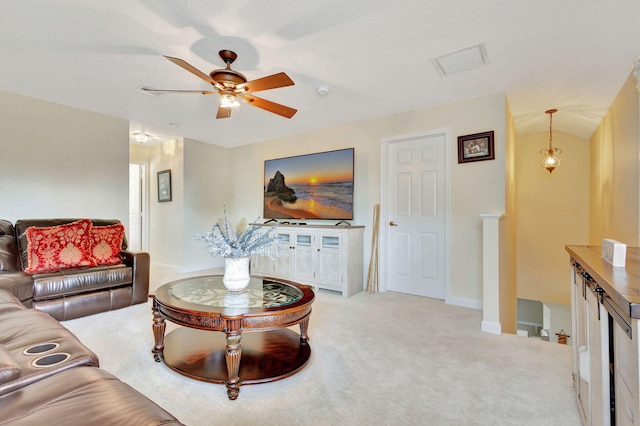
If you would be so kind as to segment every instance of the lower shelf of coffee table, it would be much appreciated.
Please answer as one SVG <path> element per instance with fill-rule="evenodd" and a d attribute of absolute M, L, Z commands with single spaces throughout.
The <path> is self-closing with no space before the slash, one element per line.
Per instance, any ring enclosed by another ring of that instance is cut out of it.
<path fill-rule="evenodd" d="M 239 371 L 240 382 L 244 385 L 262 383 L 282 379 L 296 373 L 305 366 L 309 359 L 311 352 L 309 344 L 301 342 L 298 334 L 288 329 L 278 329 L 270 331 L 243 333 L 241 341 L 242 352 Z M 226 335 L 222 333 L 181 327 L 167 334 L 164 340 L 165 347 L 162 357 L 163 363 L 179 373 L 198 380 L 222 384 L 228 379 L 225 356 L 226 350 Z"/>

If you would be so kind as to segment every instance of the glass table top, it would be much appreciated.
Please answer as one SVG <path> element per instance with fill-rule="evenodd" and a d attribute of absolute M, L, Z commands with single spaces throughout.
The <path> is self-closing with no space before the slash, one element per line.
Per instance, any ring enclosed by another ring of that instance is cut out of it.
<path fill-rule="evenodd" d="M 232 308 L 257 309 L 281 307 L 300 301 L 304 293 L 298 288 L 285 283 L 252 277 L 246 290 L 239 292 L 231 292 L 226 289 L 222 281 L 222 276 L 203 276 L 190 278 L 167 284 L 167 294 L 171 298 L 197 305 L 215 308 Z"/>

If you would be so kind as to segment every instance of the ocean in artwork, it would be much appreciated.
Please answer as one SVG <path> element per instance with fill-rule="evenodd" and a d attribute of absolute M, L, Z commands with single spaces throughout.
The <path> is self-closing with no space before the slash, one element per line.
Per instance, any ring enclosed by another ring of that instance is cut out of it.
<path fill-rule="evenodd" d="M 353 219 L 354 171 L 354 149 L 346 149 L 284 158 L 265 161 L 265 177 L 264 218 L 323 219 Z"/>
<path fill-rule="evenodd" d="M 334 208 L 347 211 L 352 211 L 353 205 L 353 181 L 345 182 L 329 182 L 310 184 L 295 184 L 287 185 L 294 190 L 299 201 L 312 201 L 328 207 Z"/>

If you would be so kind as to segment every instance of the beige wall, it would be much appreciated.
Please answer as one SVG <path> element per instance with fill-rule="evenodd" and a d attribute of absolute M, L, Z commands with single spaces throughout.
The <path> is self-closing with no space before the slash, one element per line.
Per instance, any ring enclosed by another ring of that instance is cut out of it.
<path fill-rule="evenodd" d="M 149 251 L 152 255 L 152 262 L 184 272 L 206 269 L 223 265 L 223 259 L 209 256 L 204 243 L 195 239 L 195 234 L 209 231 L 213 224 L 222 220 L 224 204 L 228 202 L 228 149 L 189 139 L 179 139 L 152 146 L 131 145 L 131 161 L 148 164 L 150 242 Z M 157 171 L 171 169 L 172 189 L 172 202 L 157 202 Z"/>
<path fill-rule="evenodd" d="M 517 183 L 516 179 L 517 157 L 517 138 L 508 102 L 505 111 L 506 132 L 505 167 L 505 214 L 500 223 L 500 268 L 499 272 L 500 288 L 499 296 L 500 322 L 502 332 L 515 334 L 517 325 L 517 273 L 516 269 L 517 255 Z"/>
<path fill-rule="evenodd" d="M 451 224 L 451 265 L 450 276 L 451 280 L 449 302 L 479 308 L 482 300 L 482 224 L 479 213 L 505 212 L 505 131 L 506 101 L 503 92 L 451 104 L 422 109 L 401 114 L 363 121 L 232 149 L 229 159 L 232 180 L 230 195 L 234 215 L 252 220 L 262 213 L 263 160 L 267 159 L 351 147 L 355 147 L 355 218 L 351 223 L 366 226 L 364 255 L 366 272 L 370 255 L 372 206 L 380 202 L 380 171 L 381 139 L 439 129 L 449 129 L 451 136 L 449 151 L 451 174 Z M 457 165 L 457 136 L 480 132 L 495 130 L 496 160 Z"/>
<path fill-rule="evenodd" d="M 574 244 L 584 244 L 588 243 L 589 217 L 587 207 L 589 203 L 589 148 L 587 140 L 553 130 L 553 145 L 562 149 L 560 156 L 561 166 L 550 173 L 540 166 L 542 155 L 538 152 L 549 145 L 549 132 L 518 136 L 517 175 L 518 184 L 517 203 L 518 208 L 517 225 L 517 277 L 518 287 L 517 294 L 519 298 L 564 304 L 570 304 L 570 287 L 568 283 L 568 258 L 564 246 Z"/>
<path fill-rule="evenodd" d="M 589 243 L 600 246 L 603 238 L 612 238 L 632 246 L 640 245 L 639 231 L 639 163 L 639 119 L 638 92 L 635 87 L 637 83 L 634 76 L 630 75 L 621 89 L 604 118 L 590 139 L 591 164 L 590 169 L 590 230 Z"/>
<path fill-rule="evenodd" d="M 12 221 L 22 218 L 53 217 L 83 217 L 120 219 L 124 225 L 128 225 L 128 165 L 129 151 L 128 122 L 123 120 L 44 101 L 0 91 L 0 131 L 2 135 L 0 162 L 0 191 L 3 195 L 3 200 L 0 204 L 0 217 Z"/>
<path fill-rule="evenodd" d="M 184 251 L 184 182 L 184 142 L 181 138 L 150 147 L 151 152 L 149 165 L 150 181 L 150 201 L 149 205 L 150 225 L 149 251 L 153 262 L 171 267 L 182 268 L 185 256 Z M 172 202 L 158 202 L 157 172 L 171 169 Z"/>
<path fill-rule="evenodd" d="M 210 231 L 213 224 L 222 221 L 224 205 L 229 203 L 229 181 L 232 177 L 228 165 L 229 150 L 193 140 L 185 139 L 184 156 L 184 246 L 185 257 L 182 267 L 187 270 L 194 270 L 222 266 L 224 262 L 222 257 L 213 257 L 206 252 L 206 245 L 201 241 L 196 241 L 193 235 Z"/>

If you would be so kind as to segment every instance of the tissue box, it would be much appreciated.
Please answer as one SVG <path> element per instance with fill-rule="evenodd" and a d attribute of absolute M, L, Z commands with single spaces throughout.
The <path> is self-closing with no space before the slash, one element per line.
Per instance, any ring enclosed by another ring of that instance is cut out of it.
<path fill-rule="evenodd" d="M 624 267 L 626 259 L 626 244 L 620 242 L 612 239 L 603 239 L 602 248 L 602 258 L 607 262 L 611 264 L 615 267 Z"/>

